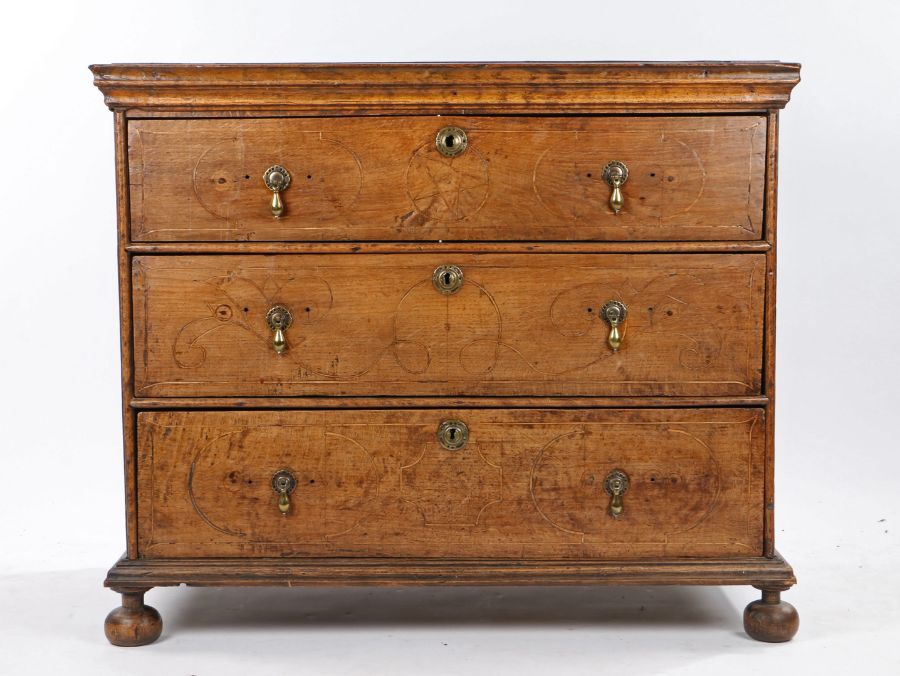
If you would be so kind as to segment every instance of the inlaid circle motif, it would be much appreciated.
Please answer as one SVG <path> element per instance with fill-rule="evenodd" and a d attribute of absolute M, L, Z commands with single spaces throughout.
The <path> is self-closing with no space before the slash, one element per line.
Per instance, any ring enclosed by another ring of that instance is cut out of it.
<path fill-rule="evenodd" d="M 427 216 L 429 221 L 459 221 L 472 216 L 482 208 L 489 194 L 489 165 L 483 156 L 470 145 L 465 153 L 452 157 L 445 157 L 438 153 L 433 142 L 421 146 L 414 152 L 407 167 L 406 180 L 407 194 L 417 211 Z"/>
<path fill-rule="evenodd" d="M 270 217 L 269 206 L 273 189 L 279 188 L 285 201 L 293 207 L 293 212 L 286 215 L 285 220 L 300 218 L 307 224 L 336 219 L 352 209 L 360 193 L 362 184 L 362 169 L 360 161 L 352 149 L 340 142 L 317 133 L 303 133 L 293 135 L 290 144 L 273 148 L 271 142 L 252 134 L 240 135 L 211 145 L 202 152 L 193 171 L 192 186 L 197 202 L 209 213 L 230 222 L 240 223 Z"/>

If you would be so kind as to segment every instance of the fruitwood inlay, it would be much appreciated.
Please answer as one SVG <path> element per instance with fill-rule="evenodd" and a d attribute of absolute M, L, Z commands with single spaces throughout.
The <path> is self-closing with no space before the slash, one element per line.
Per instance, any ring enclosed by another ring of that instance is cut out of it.
<path fill-rule="evenodd" d="M 137 241 L 249 240 L 761 240 L 767 118 L 759 116 L 567 118 L 496 118 L 427 116 L 388 118 L 316 118 L 237 120 L 140 120 L 129 123 L 132 238 Z M 283 196 L 287 211 L 273 220 L 269 206 L 271 195 L 260 177 L 273 163 L 285 166 L 294 178 Z M 616 158 L 630 167 L 623 211 L 615 215 L 609 207 L 610 188 L 601 175 L 604 164 Z M 468 149 L 456 158 L 443 157 L 434 146 L 435 133 L 448 124 L 465 128 L 469 141 Z"/>
<path fill-rule="evenodd" d="M 759 555 L 762 547 L 763 410 L 450 410 L 227 412 L 156 412 L 139 414 L 141 549 L 143 557 L 192 556 L 490 556 L 524 558 Z M 602 487 L 604 476 L 618 467 L 631 477 L 623 515 L 616 520 L 607 514 L 609 499 Z M 469 442 L 457 452 L 442 448 L 434 435 L 440 421 L 456 416 L 469 426 Z M 272 474 L 286 467 L 298 478 L 287 517 L 280 515 L 270 483 Z"/>
<path fill-rule="evenodd" d="M 136 375 L 135 391 L 138 396 L 282 396 L 304 394 L 367 395 L 743 395 L 760 393 L 764 256 L 714 255 L 469 255 L 448 258 L 431 255 L 355 256 L 219 256 L 135 257 L 134 262 Z M 606 344 L 609 327 L 598 315 L 603 304 L 614 297 L 629 305 L 623 348 L 614 354 Z M 276 355 L 264 314 L 275 304 L 290 308 L 295 321 L 287 331 L 288 350 Z M 462 267 L 466 279 L 460 292 L 447 296 L 434 291 L 431 272 L 446 261 Z"/>
<path fill-rule="evenodd" d="M 470 408 L 677 408 L 748 407 L 765 407 L 768 403 L 767 397 L 759 395 L 741 397 L 524 397 L 518 396 L 500 397 L 496 396 L 474 397 L 470 396 L 448 397 L 402 397 L 380 396 L 356 397 L 303 396 L 293 397 L 199 397 L 133 398 L 130 402 L 131 407 L 138 410 L 159 409 L 293 409 L 334 409 L 355 408 L 376 409 L 405 408 L 446 408 L 455 406 Z"/>

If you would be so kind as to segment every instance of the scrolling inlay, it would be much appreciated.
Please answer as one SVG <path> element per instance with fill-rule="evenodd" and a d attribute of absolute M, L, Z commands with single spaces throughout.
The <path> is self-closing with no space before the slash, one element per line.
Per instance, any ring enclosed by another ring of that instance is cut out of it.
<path fill-rule="evenodd" d="M 297 364 L 299 373 L 335 380 L 353 380 L 370 371 L 386 355 L 390 355 L 402 370 L 411 375 L 431 373 L 436 363 L 470 377 L 490 377 L 504 352 L 518 359 L 533 372 L 549 376 L 579 372 L 612 356 L 601 339 L 605 329 L 598 309 L 604 298 L 622 298 L 631 309 L 627 326 L 629 347 L 665 334 L 677 337 L 681 344 L 676 360 L 685 370 L 702 371 L 716 364 L 725 339 L 721 327 L 704 325 L 692 309 L 690 299 L 702 296 L 705 279 L 693 273 L 667 273 L 639 283 L 623 274 L 618 283 L 589 282 L 565 288 L 552 296 L 546 313 L 554 333 L 569 340 L 583 360 L 565 368 L 542 362 L 540 345 L 511 343 L 505 335 L 502 309 L 494 294 L 480 281 L 470 278 L 458 294 L 451 296 L 436 295 L 427 276 L 403 292 L 393 311 L 384 315 L 391 326 L 391 340 L 379 346 L 369 364 L 351 371 L 317 366 L 310 358 L 309 350 L 293 349 L 282 355 Z M 203 344 L 225 327 L 242 329 L 253 337 L 261 355 L 270 353 L 271 335 L 264 322 L 265 310 L 278 302 L 291 307 L 296 320 L 290 331 L 292 344 L 309 337 L 309 344 L 319 344 L 326 336 L 315 334 L 315 326 L 335 309 L 334 288 L 324 277 L 300 273 L 267 277 L 260 282 L 234 271 L 205 281 L 219 296 L 219 301 L 208 304 L 210 314 L 190 320 L 176 333 L 172 350 L 174 361 L 182 370 L 202 367 L 208 355 Z M 740 306 L 739 297 L 722 296 L 717 299 L 721 306 Z M 444 322 L 423 322 L 421 317 L 446 316 Z M 340 354 L 328 359 L 332 365 L 340 362 Z"/>

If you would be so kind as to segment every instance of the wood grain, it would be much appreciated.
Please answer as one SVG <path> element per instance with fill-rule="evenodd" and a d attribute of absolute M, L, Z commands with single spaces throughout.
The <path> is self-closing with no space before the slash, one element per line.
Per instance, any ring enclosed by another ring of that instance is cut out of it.
<path fill-rule="evenodd" d="M 150 644 L 160 637 L 162 629 L 162 620 L 158 612 L 152 607 L 144 604 L 144 591 L 122 591 L 122 605 L 109 613 L 104 622 L 104 628 L 107 639 L 114 645 L 124 647 L 135 647 Z"/>
<path fill-rule="evenodd" d="M 773 589 L 762 587 L 762 599 L 750 603 L 744 610 L 743 620 L 746 633 L 751 637 L 757 640 L 771 643 L 781 643 L 791 640 L 799 629 L 799 616 L 793 605 L 780 600 L 781 590 L 777 588 Z"/>
<path fill-rule="evenodd" d="M 778 115 L 799 80 L 799 65 L 771 62 L 458 64 L 121 64 L 90 67 L 115 120 L 127 551 L 105 580 L 124 600 L 106 621 L 107 638 L 120 645 L 142 645 L 158 637 L 162 620 L 142 599 L 156 585 L 535 584 L 753 584 L 764 594 L 744 611 L 747 632 L 761 641 L 788 640 L 798 628 L 798 614 L 779 595 L 797 580 L 774 546 L 775 301 Z M 286 164 L 293 177 L 283 219 L 272 220 L 260 173 L 273 163 Z M 613 296 L 630 306 L 622 351 L 611 354 L 598 308 Z M 286 354 L 276 357 L 263 316 L 276 301 L 294 310 Z M 601 167 L 612 158 L 629 164 L 624 211 L 613 216 Z M 455 160 L 442 160 L 432 145 L 438 128 L 453 124 L 467 130 L 471 147 Z M 617 467 L 632 478 L 622 518 L 612 519 L 601 479 Z M 436 444 L 435 427 L 445 418 L 463 418 L 472 429 L 469 445 L 452 453 Z M 287 517 L 280 516 L 270 482 L 273 472 L 286 467 L 301 479 Z M 431 286 L 431 271 L 439 264 L 461 265 L 467 280 L 459 294 L 441 297 Z"/>
<path fill-rule="evenodd" d="M 764 334 L 764 359 L 763 388 L 769 399 L 767 407 L 767 432 L 765 505 L 766 509 L 765 528 L 766 556 L 775 556 L 775 503 L 774 470 L 775 450 L 774 446 L 775 432 L 776 289 L 777 231 L 778 141 L 778 129 L 779 119 L 777 111 L 770 111 L 767 128 L 767 178 L 765 200 L 765 236 L 770 248 L 766 255 L 766 280 Z"/>
<path fill-rule="evenodd" d="M 223 241 L 219 242 L 176 242 L 134 243 L 127 246 L 128 252 L 135 254 L 172 254 L 227 253 L 276 254 L 302 253 L 307 254 L 349 253 L 361 255 L 372 253 L 390 254 L 403 253 L 574 253 L 764 253 L 770 250 L 770 243 L 763 241 L 620 242 L 388 242 L 246 242 Z"/>
<path fill-rule="evenodd" d="M 432 395 L 630 395 L 758 395 L 760 386 L 764 255 L 460 255 L 445 257 L 425 254 L 380 256 L 187 256 L 134 258 L 136 394 L 142 396 Z M 604 303 L 615 298 L 629 306 L 623 349 L 614 354 L 606 343 L 610 326 L 598 316 Z M 288 351 L 276 355 L 264 315 L 275 305 L 287 306 L 295 322 L 287 331 Z M 430 282 L 433 270 L 444 262 L 461 266 L 466 280 L 460 292 L 450 296 L 439 294 Z"/>
<path fill-rule="evenodd" d="M 410 114 L 581 114 L 678 111 L 757 112 L 784 107 L 799 79 L 800 64 L 773 62 L 696 62 L 425 63 L 387 64 L 111 64 L 91 66 L 95 83 L 102 91 L 107 105 L 132 117 L 174 115 L 267 115 L 349 115 Z"/>
<path fill-rule="evenodd" d="M 131 228 L 127 164 L 127 118 L 121 113 L 115 113 L 114 120 L 115 159 L 118 169 L 116 175 L 116 188 L 118 291 L 120 329 L 119 338 L 121 373 L 123 452 L 126 553 L 131 558 L 137 557 L 136 442 L 136 412 L 129 407 L 128 402 L 134 387 L 134 344 L 130 255 L 127 250 Z"/>
<path fill-rule="evenodd" d="M 147 412 L 138 415 L 140 545 L 142 557 L 201 556 L 415 556 L 612 559 L 661 556 L 762 555 L 763 410 L 450 410 L 434 411 Z M 625 511 L 617 520 L 608 514 L 609 500 L 602 481 L 614 468 L 624 471 L 632 481 L 624 499 Z M 434 437 L 441 420 L 459 418 L 469 426 L 469 443 L 458 451 L 447 451 Z M 288 515 L 281 515 L 271 483 L 272 475 L 286 467 L 298 480 Z"/>
<path fill-rule="evenodd" d="M 183 240 L 754 240 L 761 239 L 766 120 L 759 116 L 616 118 L 489 118 L 444 116 L 440 117 L 271 119 L 259 120 L 137 120 L 128 125 L 133 240 Z M 261 179 L 265 170 L 276 163 L 287 168 L 293 179 L 284 194 L 286 214 L 274 220 L 269 209 L 271 194 Z M 601 175 L 604 165 L 614 159 L 628 164 L 624 209 L 615 215 L 609 206 L 610 188 Z M 435 134 L 444 126 L 462 126 L 468 135 L 468 149 L 456 158 L 445 158 L 435 149 Z"/>
<path fill-rule="evenodd" d="M 446 408 L 456 406 L 470 408 L 655 408 L 752 407 L 765 406 L 769 400 L 761 395 L 738 397 L 490 397 L 398 397 L 382 396 L 360 397 L 307 396 L 297 397 L 192 397 L 134 398 L 130 401 L 131 407 L 138 410 L 153 409 L 295 409 L 299 408 L 328 409 L 361 408 L 369 409 L 402 408 Z"/>
<path fill-rule="evenodd" d="M 504 559 L 467 559 L 323 558 L 203 558 L 119 560 L 109 572 L 104 584 L 111 588 L 189 584 L 193 586 L 278 586 L 423 585 L 641 585 L 664 584 L 693 585 L 754 585 L 786 589 L 797 582 L 791 567 L 777 552 L 774 557 L 677 558 L 603 561 L 599 560 L 546 560 L 524 561 Z"/>

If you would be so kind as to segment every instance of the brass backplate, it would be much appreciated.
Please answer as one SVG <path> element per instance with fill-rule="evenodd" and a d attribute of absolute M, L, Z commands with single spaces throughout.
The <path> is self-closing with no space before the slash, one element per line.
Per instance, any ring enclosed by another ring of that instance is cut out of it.
<path fill-rule="evenodd" d="M 280 192 L 284 190 L 290 185 L 291 179 L 290 173 L 281 165 L 273 165 L 264 172 L 263 179 L 267 187 L 274 192 Z"/>
<path fill-rule="evenodd" d="M 604 482 L 604 489 L 607 494 L 611 496 L 620 496 L 625 494 L 628 490 L 630 481 L 628 476 L 621 470 L 615 469 L 606 476 Z"/>
<path fill-rule="evenodd" d="M 602 173 L 604 179 L 609 185 L 614 187 L 616 183 L 621 186 L 628 180 L 628 169 L 626 163 L 616 160 L 614 160 L 607 163 L 604 167 Z"/>
<path fill-rule="evenodd" d="M 285 307 L 280 305 L 276 305 L 267 312 L 266 319 L 269 328 L 274 331 L 287 329 L 292 323 L 292 313 Z"/>
<path fill-rule="evenodd" d="M 466 150 L 468 143 L 467 133 L 461 128 L 453 126 L 449 126 L 440 129 L 436 136 L 435 143 L 437 149 L 443 156 L 452 158 L 461 154 Z"/>
<path fill-rule="evenodd" d="M 440 265 L 433 271 L 432 280 L 435 289 L 441 293 L 447 295 L 451 295 L 456 293 L 462 288 L 464 281 L 464 275 L 462 270 L 458 266 L 452 265 Z"/>
<path fill-rule="evenodd" d="M 469 431 L 467 425 L 463 422 L 459 420 L 448 420 L 442 422 L 439 426 L 437 433 L 438 440 L 442 447 L 448 450 L 459 450 L 465 446 L 469 437 Z"/>
<path fill-rule="evenodd" d="M 277 493 L 291 494 L 296 489 L 297 482 L 290 470 L 282 469 L 273 475 L 271 483 L 273 490 Z"/>
<path fill-rule="evenodd" d="M 625 320 L 627 313 L 627 306 L 619 300 L 610 300 L 601 307 L 601 316 L 612 326 L 620 325 Z"/>

